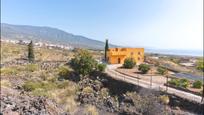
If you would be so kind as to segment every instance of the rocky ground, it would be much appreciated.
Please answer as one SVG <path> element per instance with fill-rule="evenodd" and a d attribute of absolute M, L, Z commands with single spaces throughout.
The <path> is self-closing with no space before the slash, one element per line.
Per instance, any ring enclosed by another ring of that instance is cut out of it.
<path fill-rule="evenodd" d="M 61 81 L 54 81 L 57 82 L 66 81 L 75 83 L 77 88 L 76 93 L 74 93 L 74 99 L 78 104 L 74 107 L 78 108 L 73 112 L 69 112 L 71 111 L 64 108 L 64 103 L 58 103 L 55 99 L 47 97 L 43 95 L 33 95 L 32 92 L 27 91 L 23 88 L 23 84 L 27 81 L 33 79 L 39 79 L 39 82 L 43 80 L 42 78 L 36 78 L 36 76 L 32 77 L 31 73 L 30 77 L 26 77 L 26 75 L 11 75 L 1 76 L 1 80 L 9 82 L 10 85 L 1 87 L 1 112 L 5 115 L 19 115 L 17 114 L 28 115 L 32 114 L 41 115 L 63 115 L 70 114 L 81 115 L 83 112 L 85 115 L 87 110 L 86 105 L 93 105 L 97 111 L 96 113 L 102 115 L 106 114 L 109 115 L 114 115 L 118 114 L 125 115 L 138 115 L 143 114 L 147 115 L 180 114 L 184 115 L 187 114 L 201 114 L 201 105 L 191 102 L 186 101 L 174 96 L 169 96 L 171 102 L 167 105 L 164 105 L 159 99 L 158 97 L 165 94 L 160 93 L 141 88 L 136 86 L 112 79 L 104 73 L 95 72 L 88 76 L 81 79 L 74 73 L 70 74 L 66 77 L 60 78 Z M 61 95 L 65 95 L 66 92 L 63 93 L 57 92 Z"/>
<path fill-rule="evenodd" d="M 44 60 L 38 61 L 34 64 L 30 64 L 24 59 L 20 58 L 16 58 L 1 64 L 1 98 L 0 96 L 1 104 L 1 114 L 6 115 L 143 115 L 165 115 L 163 114 L 174 115 L 202 114 L 203 110 L 202 105 L 179 98 L 175 96 L 166 94 L 163 92 L 157 92 L 142 88 L 137 86 L 113 79 L 104 73 L 100 72 L 94 72 L 89 75 L 84 77 L 80 77 L 73 71 L 69 67 L 66 63 L 66 61 L 46 61 Z M 164 103 L 160 98 L 161 96 L 165 96 L 169 97 L 169 103 Z M 60 55 L 60 57 L 56 57 L 56 59 L 63 57 L 65 60 L 68 55 Z M 46 49 L 46 54 L 53 58 L 52 56 L 53 52 L 49 53 Z M 4 56 L 8 57 L 8 53 L 4 52 Z M 19 50 L 20 54 L 19 55 L 24 53 Z"/>

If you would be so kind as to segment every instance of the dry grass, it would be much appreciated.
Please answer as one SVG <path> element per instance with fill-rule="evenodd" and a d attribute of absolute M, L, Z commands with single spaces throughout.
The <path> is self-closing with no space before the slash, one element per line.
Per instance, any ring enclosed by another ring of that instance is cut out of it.
<path fill-rule="evenodd" d="M 47 61 L 66 61 L 72 57 L 73 56 L 73 52 L 66 50 L 50 49 L 44 47 L 40 48 L 38 47 L 34 47 L 34 51 L 35 57 L 36 60 Z M 2 42 L 1 45 L 1 61 L 2 63 L 14 60 L 15 59 L 23 57 L 26 58 L 27 56 L 27 47 L 26 45 L 22 45 L 9 43 Z"/>
<path fill-rule="evenodd" d="M 37 64 L 28 64 L 26 65 L 20 65 L 16 66 L 4 67 L 1 68 L 1 75 L 3 76 L 12 75 L 16 75 L 16 76 L 21 74 L 22 73 L 26 73 L 30 72 L 28 73 L 34 72 L 39 70 L 39 68 Z"/>
<path fill-rule="evenodd" d="M 79 105 L 75 100 L 73 96 L 69 96 L 71 97 L 67 97 L 65 101 L 65 110 L 71 113 L 72 115 L 77 109 L 78 104 Z"/>
<path fill-rule="evenodd" d="M 170 100 L 168 96 L 167 95 L 163 95 L 159 97 L 161 102 L 166 105 L 168 104 Z"/>
<path fill-rule="evenodd" d="M 25 89 L 29 90 L 31 94 L 39 96 L 44 96 L 54 100 L 58 103 L 63 105 L 64 109 L 72 114 L 76 111 L 79 104 L 78 103 L 75 99 L 76 95 L 76 93 L 79 89 L 77 84 L 73 82 L 69 81 L 58 81 L 57 79 L 59 76 L 59 72 L 61 76 L 67 76 L 69 73 L 70 68 L 62 66 L 62 67 L 57 68 L 49 70 L 40 70 L 39 65 L 37 64 L 27 64 L 27 65 L 8 67 L 1 68 L 1 75 L 5 76 L 12 75 L 24 77 L 26 77 L 30 79 L 25 79 L 24 85 L 23 85 Z M 35 60 L 42 61 L 66 61 L 73 57 L 74 52 L 66 50 L 51 49 L 45 48 L 34 47 L 34 50 Z M 1 58 L 2 63 L 9 62 L 19 58 L 26 58 L 27 56 L 27 46 L 25 45 L 21 45 L 9 43 L 1 43 Z M 89 115 L 98 115 L 98 113 L 95 107 L 89 106 L 88 105 L 87 110 Z M 0 85 L 4 87 L 8 87 L 12 86 L 10 82 L 6 80 L 2 80 Z M 94 90 L 90 87 L 86 87 L 83 91 L 87 93 L 92 93 L 93 91 Z M 101 55 L 99 54 L 95 54 L 96 56 Z"/>
<path fill-rule="evenodd" d="M 95 106 L 91 105 L 87 105 L 85 109 L 85 115 L 99 115 L 98 111 Z"/>
<path fill-rule="evenodd" d="M 76 102 L 74 97 L 76 96 L 77 89 L 77 85 L 74 83 L 69 81 L 65 81 L 65 82 L 60 84 L 59 86 L 58 84 L 58 89 L 56 89 L 52 91 L 49 92 L 52 99 L 53 99 L 58 103 L 63 105 L 65 106 L 63 106 L 66 111 L 72 113 L 73 113 L 77 110 L 77 106 L 80 105 Z"/>
<path fill-rule="evenodd" d="M 12 61 L 13 59 L 22 57 L 26 51 L 26 49 L 27 51 L 26 46 L 18 45 L 19 44 L 5 43 L 1 42 L 1 62 L 3 63 L 8 61 Z"/>
<path fill-rule="evenodd" d="M 2 77 L 4 75 L 16 75 L 18 72 L 16 68 L 6 67 L 5 68 L 1 68 L 1 73 Z"/>
<path fill-rule="evenodd" d="M 7 80 L 1 80 L 1 87 L 11 87 L 11 83 Z"/>
<path fill-rule="evenodd" d="M 79 104 L 75 101 L 74 96 L 76 95 L 72 94 L 72 95 L 67 92 L 67 89 L 60 89 L 50 92 L 51 94 L 52 99 L 54 99 L 57 103 L 62 104 L 64 108 L 67 112 L 74 113 L 77 108 L 77 107 Z M 69 89 L 71 89 L 70 87 Z"/>
<path fill-rule="evenodd" d="M 88 86 L 86 87 L 82 90 L 83 93 L 88 94 L 93 93 L 94 92 L 93 88 L 92 88 Z"/>
<path fill-rule="evenodd" d="M 109 96 L 109 90 L 106 88 L 102 88 L 100 92 L 100 95 L 103 97 L 101 98 L 105 98 Z"/>

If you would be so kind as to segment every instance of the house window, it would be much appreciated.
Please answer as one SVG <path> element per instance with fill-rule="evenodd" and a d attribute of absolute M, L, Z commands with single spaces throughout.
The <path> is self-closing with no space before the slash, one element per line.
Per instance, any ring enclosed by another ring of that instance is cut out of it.
<path fill-rule="evenodd" d="M 118 51 L 118 48 L 116 48 L 116 51 Z"/>
<path fill-rule="evenodd" d="M 131 55 L 135 54 L 133 53 L 135 52 L 131 52 Z"/>
<path fill-rule="evenodd" d="M 122 48 L 121 51 L 126 51 L 126 48 Z"/>
<path fill-rule="evenodd" d="M 138 56 L 139 55 L 142 53 L 138 52 Z"/>
<path fill-rule="evenodd" d="M 138 57 L 138 61 L 140 61 L 140 57 Z"/>

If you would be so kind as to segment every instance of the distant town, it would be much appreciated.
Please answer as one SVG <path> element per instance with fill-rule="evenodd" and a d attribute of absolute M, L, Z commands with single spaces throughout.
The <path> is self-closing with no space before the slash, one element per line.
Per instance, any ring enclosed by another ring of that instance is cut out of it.
<path fill-rule="evenodd" d="M 39 42 L 34 42 L 33 45 L 39 47 L 47 47 L 49 49 L 57 48 L 60 49 L 73 50 L 74 48 L 70 45 L 55 44 L 51 43 L 40 42 L 38 41 Z M 30 40 L 17 40 L 5 39 L 1 39 L 2 42 L 11 43 L 15 44 L 26 45 L 30 43 Z"/>

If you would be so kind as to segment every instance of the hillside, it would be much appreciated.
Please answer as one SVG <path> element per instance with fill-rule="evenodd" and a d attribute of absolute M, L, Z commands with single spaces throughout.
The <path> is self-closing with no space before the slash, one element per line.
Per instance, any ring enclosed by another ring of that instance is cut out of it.
<path fill-rule="evenodd" d="M 76 51 L 57 49 L 49 49 L 44 47 L 36 48 L 34 49 L 36 62 L 30 64 L 24 57 L 26 56 L 27 46 L 23 45 L 1 42 L 1 57 L 2 63 L 1 70 L 1 109 L 0 114 L 7 115 L 23 115 L 28 114 L 45 115 L 163 115 L 165 114 L 172 115 L 183 114 L 181 115 L 192 114 L 201 114 L 203 109 L 201 105 L 178 97 L 173 95 L 168 95 L 164 92 L 158 92 L 140 87 L 115 79 L 103 72 L 95 70 L 83 77 L 76 73 L 77 72 L 69 62 L 70 58 L 75 58 Z M 98 51 L 89 51 L 88 53 L 96 59 L 99 56 L 104 56 Z M 170 103 L 166 105 L 162 97 L 169 98 Z"/>
<path fill-rule="evenodd" d="M 1 38 L 11 39 L 20 40 L 28 40 L 39 41 L 55 43 L 64 44 L 68 44 L 74 46 L 72 47 L 82 48 L 99 49 L 103 49 L 104 47 L 104 42 L 99 41 L 88 38 L 83 36 L 71 34 L 64 31 L 56 28 L 46 27 L 35 26 L 21 25 L 14 25 L 3 23 L 1 23 Z M 110 47 L 114 47 L 114 45 L 110 45 Z"/>

